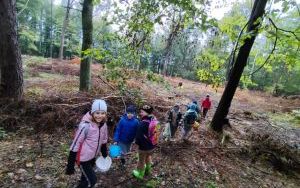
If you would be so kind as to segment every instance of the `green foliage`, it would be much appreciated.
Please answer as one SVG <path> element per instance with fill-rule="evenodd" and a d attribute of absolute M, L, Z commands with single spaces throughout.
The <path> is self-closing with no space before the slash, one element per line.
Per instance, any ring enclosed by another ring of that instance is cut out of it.
<path fill-rule="evenodd" d="M 60 5 L 53 4 L 52 9 L 53 9 L 51 17 L 51 0 L 29 0 L 31 1 L 23 0 L 17 0 L 17 12 L 19 40 L 20 47 L 23 54 L 34 55 L 41 55 L 46 57 L 50 56 L 51 43 L 52 45 L 52 57 L 58 57 L 58 53 L 60 45 L 60 37 L 62 28 L 63 20 L 65 16 L 65 9 Z M 73 11 L 71 10 L 69 22 L 69 26 L 65 33 L 65 56 L 71 57 L 72 54 L 76 55 L 81 54 L 77 52 L 80 39 L 81 21 L 80 13 L 77 11 Z"/>
<path fill-rule="evenodd" d="M 197 75 L 199 78 L 199 80 L 213 85 L 215 87 L 219 86 L 224 79 L 224 74 L 222 74 L 222 70 L 221 68 L 224 64 L 224 60 L 223 60 L 219 58 L 214 54 L 208 51 L 206 51 L 196 58 L 199 67 L 197 71 Z"/>
<path fill-rule="evenodd" d="M 71 9 L 69 23 L 65 34 L 64 55 L 69 58 L 73 55 L 82 55 L 92 57 L 93 61 L 104 65 L 106 78 L 115 82 L 122 91 L 129 74 L 125 70 L 129 68 L 142 72 L 147 71 L 148 80 L 165 84 L 164 79 L 153 73 L 161 73 L 165 62 L 167 62 L 167 75 L 178 76 L 194 80 L 199 79 L 204 82 L 216 86 L 222 84 L 225 80 L 230 54 L 236 43 L 240 32 L 245 25 L 251 12 L 252 4 L 250 0 L 235 3 L 231 10 L 220 20 L 210 19 L 208 15 L 209 2 L 205 0 L 145 0 L 114 3 L 108 5 L 99 1 L 94 0 L 96 15 L 94 20 L 93 47 L 81 53 L 81 12 Z M 256 20 L 256 23 L 262 25 L 249 57 L 249 62 L 240 81 L 240 87 L 250 89 L 269 90 L 278 94 L 300 94 L 300 63 L 298 50 L 300 45 L 299 36 L 300 29 L 298 21 L 299 14 L 294 1 L 285 0 L 281 2 L 281 7 L 275 6 L 266 11 L 265 18 Z M 23 54 L 38 55 L 46 57 L 50 57 L 50 44 L 52 43 L 53 57 L 57 57 L 60 44 L 60 36 L 66 9 L 62 5 L 53 4 L 53 12 L 51 20 L 51 0 L 17 0 L 18 23 L 19 43 Z M 24 68 L 35 66 L 44 60 L 24 60 Z M 247 39 L 253 34 L 245 31 L 238 42 L 237 51 L 243 43 Z M 266 62 L 274 44 L 276 35 L 278 39 L 274 52 Z M 277 27 L 282 29 L 276 31 L 269 18 L 273 20 Z M 81 9 L 80 4 L 76 3 L 72 6 L 77 9 Z M 253 75 L 251 74 L 263 65 L 263 67 Z M 296 37 L 290 32 L 285 31 L 293 31 Z"/>
<path fill-rule="evenodd" d="M 255 88 L 257 85 L 257 83 L 254 83 L 251 79 L 250 77 L 243 75 L 241 78 L 240 82 L 241 88 Z"/>
<path fill-rule="evenodd" d="M 0 127 L 0 140 L 4 139 L 7 135 L 6 132 L 3 127 Z"/>
<path fill-rule="evenodd" d="M 270 113 L 269 116 L 272 122 L 276 125 L 284 127 L 300 127 L 300 110 L 294 110 L 290 113 Z"/>
<path fill-rule="evenodd" d="M 159 187 L 160 181 L 160 179 L 152 179 L 148 181 L 147 181 L 145 185 L 146 188 L 154 188 Z"/>
<path fill-rule="evenodd" d="M 218 187 L 216 183 L 212 181 L 209 181 L 205 183 L 204 187 L 207 188 L 217 188 Z"/>
<path fill-rule="evenodd" d="M 39 56 L 22 56 L 23 64 L 23 65 L 25 68 L 28 67 L 34 67 L 41 64 L 45 63 L 47 60 L 46 58 Z"/>
<path fill-rule="evenodd" d="M 147 78 L 148 80 L 153 82 L 162 83 L 165 81 L 163 77 L 161 75 L 153 73 L 152 71 L 148 71 L 146 72 Z"/>

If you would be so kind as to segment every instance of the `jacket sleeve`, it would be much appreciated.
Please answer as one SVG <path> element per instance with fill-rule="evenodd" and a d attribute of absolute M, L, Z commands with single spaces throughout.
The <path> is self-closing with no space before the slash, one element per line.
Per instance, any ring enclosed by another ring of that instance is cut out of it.
<path fill-rule="evenodd" d="M 116 130 L 114 134 L 114 140 L 115 142 L 119 142 L 120 138 L 120 134 L 123 126 L 122 119 L 121 119 L 118 124 Z"/>
<path fill-rule="evenodd" d="M 76 132 L 74 139 L 70 148 L 70 151 L 76 152 L 78 151 L 86 136 L 89 126 L 89 124 L 87 123 L 80 123 L 79 127 Z"/>
<path fill-rule="evenodd" d="M 168 113 L 168 117 L 167 121 L 170 122 L 172 121 L 172 111 L 169 111 Z"/>
<path fill-rule="evenodd" d="M 102 136 L 103 134 L 102 144 L 106 144 L 108 141 L 108 129 L 106 124 L 103 128 L 103 132 Z"/>
<path fill-rule="evenodd" d="M 142 122 L 138 125 L 135 138 L 135 142 L 138 146 L 139 145 L 143 142 L 142 141 L 144 133 L 143 132 L 143 123 Z"/>

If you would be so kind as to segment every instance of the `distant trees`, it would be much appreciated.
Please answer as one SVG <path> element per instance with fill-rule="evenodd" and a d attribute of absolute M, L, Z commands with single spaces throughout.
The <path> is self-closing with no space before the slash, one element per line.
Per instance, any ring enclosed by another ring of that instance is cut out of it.
<path fill-rule="evenodd" d="M 48 57 L 50 57 L 51 52 L 53 58 L 59 58 L 60 48 L 63 41 L 65 47 L 62 52 L 63 57 L 70 57 L 71 54 L 78 55 L 80 54 L 80 40 L 81 26 L 80 21 L 81 17 L 80 6 L 76 0 L 70 0 L 69 5 L 67 4 L 66 0 L 62 0 L 61 4 L 51 4 L 51 0 L 17 0 L 17 10 L 18 30 L 20 46 L 22 54 L 37 55 Z M 69 9 L 64 7 L 71 7 L 79 10 L 71 11 Z M 70 11 L 67 18 L 66 16 L 66 10 Z M 68 29 L 64 28 L 68 25 Z M 51 12 L 51 6 L 52 8 L 52 15 Z"/>
<path fill-rule="evenodd" d="M 232 8 L 221 20 L 208 19 L 209 7 L 208 1 L 197 0 L 177 1 L 163 0 L 159 1 L 153 0 L 139 0 L 114 2 L 107 0 L 99 1 L 93 0 L 94 5 L 93 17 L 97 18 L 92 20 L 94 39 L 87 43 L 82 41 L 88 38 L 86 32 L 88 27 L 82 30 L 83 5 L 86 1 L 80 0 L 63 0 L 58 4 L 53 4 L 53 11 L 51 15 L 51 0 L 17 0 L 18 22 L 18 35 L 22 54 L 39 55 L 49 58 L 51 50 L 54 58 L 65 58 L 74 55 L 83 56 L 82 70 L 88 70 L 81 73 L 81 88 L 89 83 L 89 66 L 87 62 L 91 62 L 90 56 L 94 62 L 105 64 L 105 68 L 112 70 L 108 76 L 117 77 L 121 74 L 117 68 L 125 67 L 155 72 L 160 74 L 177 76 L 200 81 L 217 86 L 225 83 L 228 79 L 239 50 L 248 36 L 245 31 L 248 18 L 251 12 L 252 1 L 248 0 L 235 3 Z M 294 1 L 283 1 L 280 8 L 272 8 L 277 1 L 271 1 L 266 12 L 266 18 L 259 32 L 259 36 L 251 51 L 239 83 L 239 87 L 244 88 L 264 90 L 272 92 L 277 95 L 284 94 L 295 94 L 300 91 L 297 77 L 300 73 L 299 56 L 299 41 L 296 36 L 299 32 L 299 27 L 296 22 L 299 15 L 297 7 Z"/>
<path fill-rule="evenodd" d="M 4 0 L 0 2 L 0 41 L 1 39 L 0 46 L 0 98 L 11 98 L 17 100 L 21 100 L 23 95 L 23 79 L 22 64 L 17 35 L 16 5 L 16 0 Z"/>

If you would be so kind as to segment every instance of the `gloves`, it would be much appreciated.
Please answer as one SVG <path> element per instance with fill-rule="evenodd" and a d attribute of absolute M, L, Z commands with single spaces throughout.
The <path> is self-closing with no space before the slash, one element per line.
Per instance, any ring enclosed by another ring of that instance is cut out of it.
<path fill-rule="evenodd" d="M 108 154 L 107 153 L 107 148 L 106 144 L 102 144 L 101 147 L 101 153 L 104 158 L 106 158 Z"/>
<path fill-rule="evenodd" d="M 74 174 L 75 171 L 75 167 L 74 169 L 76 158 L 77 152 L 70 151 L 68 159 L 68 163 L 67 165 L 65 174 L 70 175 Z"/>

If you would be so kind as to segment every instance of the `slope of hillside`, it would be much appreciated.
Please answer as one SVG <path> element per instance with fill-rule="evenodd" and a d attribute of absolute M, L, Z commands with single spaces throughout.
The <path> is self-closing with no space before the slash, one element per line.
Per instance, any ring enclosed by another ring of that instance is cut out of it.
<path fill-rule="evenodd" d="M 209 129 L 209 124 L 218 102 L 222 94 L 223 88 L 214 89 L 201 83 L 186 80 L 179 78 L 162 78 L 156 75 L 156 82 L 151 81 L 153 76 L 146 73 L 141 73 L 130 70 L 120 70 L 131 76 L 126 81 L 125 86 L 120 87 L 120 81 L 108 81 L 105 76 L 106 69 L 99 65 L 92 65 L 93 90 L 89 94 L 78 92 L 79 78 L 79 65 L 66 61 L 51 60 L 47 61 L 27 57 L 25 63 L 25 100 L 18 104 L 9 104 L 1 100 L 0 115 L 1 128 L 0 133 L 1 138 L 0 159 L 0 187 L 71 187 L 75 185 L 80 175 L 79 168 L 75 176 L 65 176 L 64 171 L 69 145 L 74 131 L 73 127 L 85 112 L 89 110 L 92 100 L 96 98 L 104 98 L 109 103 L 109 115 L 115 124 L 123 112 L 125 104 L 134 103 L 139 106 L 144 102 L 150 103 L 155 107 L 156 113 L 163 125 L 166 112 L 176 103 L 182 104 L 182 108 L 193 100 L 201 100 L 207 93 L 211 95 L 214 108 L 209 112 L 207 121 L 202 121 L 199 131 L 194 131 L 188 143 L 182 142 L 178 130 L 175 141 L 170 142 L 162 141 L 153 156 L 154 166 L 153 174 L 142 181 L 137 181 L 132 178 L 131 171 L 135 166 L 137 161 L 135 145 L 132 152 L 128 157 L 128 161 L 126 169 L 119 168 L 118 161 L 113 161 L 113 168 L 107 173 L 98 175 L 98 182 L 96 187 L 297 187 L 300 183 L 300 128 L 298 119 L 287 119 L 279 117 L 292 117 L 293 110 L 299 110 L 300 104 L 300 99 L 290 100 L 277 97 L 272 97 L 265 93 L 242 90 L 237 90 L 229 115 L 231 126 L 226 128 L 223 135 L 217 135 Z M 184 84 L 182 89 L 177 87 L 180 81 Z M 110 127 L 110 137 L 115 127 Z"/>

